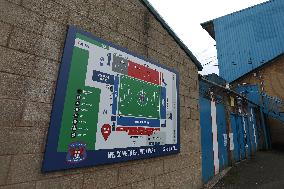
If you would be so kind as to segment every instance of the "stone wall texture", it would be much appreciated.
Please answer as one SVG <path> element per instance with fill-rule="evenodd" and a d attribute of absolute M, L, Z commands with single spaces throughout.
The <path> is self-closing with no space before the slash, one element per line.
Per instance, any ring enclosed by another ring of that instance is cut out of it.
<path fill-rule="evenodd" d="M 139 0 L 18 0 L 0 0 L 0 101 L 2 110 L 0 116 L 0 189 L 25 188 L 29 189 L 40 188 L 100 188 L 132 189 L 145 188 L 198 188 L 202 186 L 201 175 L 201 153 L 198 98 L 198 76 L 197 69 L 190 59 L 161 25 Z M 99 37 L 119 45 L 156 62 L 178 70 L 180 74 L 180 85 L 181 153 L 174 155 L 100 166 L 89 168 L 61 171 L 49 173 L 41 173 L 41 166 L 46 140 L 55 88 L 68 25 L 74 25 Z"/>
<path fill-rule="evenodd" d="M 240 84 L 245 83 L 258 85 L 261 91 L 261 86 L 263 86 L 264 92 L 273 97 L 277 97 L 283 100 L 284 100 L 284 82 L 283 84 L 284 78 L 283 66 L 284 62 L 284 54 L 275 59 L 271 62 L 256 71 L 256 72 L 246 75 L 232 83 L 235 88 L 238 84 Z M 261 85 L 261 82 L 263 82 L 263 85 Z"/>

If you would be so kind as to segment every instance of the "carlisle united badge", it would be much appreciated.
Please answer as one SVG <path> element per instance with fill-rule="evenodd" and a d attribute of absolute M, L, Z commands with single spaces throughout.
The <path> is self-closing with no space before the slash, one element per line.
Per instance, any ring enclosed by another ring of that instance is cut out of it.
<path fill-rule="evenodd" d="M 84 144 L 80 142 L 74 142 L 70 144 L 69 145 L 67 154 L 66 159 L 68 163 L 78 163 L 86 159 L 87 155 L 86 150 L 86 144 Z"/>

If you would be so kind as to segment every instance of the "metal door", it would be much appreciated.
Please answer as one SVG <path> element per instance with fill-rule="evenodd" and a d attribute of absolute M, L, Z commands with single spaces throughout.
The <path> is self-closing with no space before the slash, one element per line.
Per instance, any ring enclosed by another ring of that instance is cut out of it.
<path fill-rule="evenodd" d="M 243 120 L 242 116 L 238 115 L 237 116 L 237 129 L 239 141 L 240 154 L 240 158 L 241 160 L 246 158 L 245 140 L 244 135 L 244 127 Z"/>
<path fill-rule="evenodd" d="M 231 141 L 230 142 L 230 150 L 234 151 L 233 152 L 234 160 L 236 161 L 240 161 L 240 151 L 239 136 L 237 119 L 238 119 L 236 114 L 231 113 L 230 115 L 230 119 L 232 132 L 230 135 L 230 140 L 233 140 Z"/>
<path fill-rule="evenodd" d="M 253 107 L 248 108 L 250 109 L 250 115 L 249 119 L 250 125 L 250 133 L 251 137 L 252 151 L 254 154 L 257 150 L 258 142 L 258 134 L 257 129 L 256 116 L 255 111 Z"/>
<path fill-rule="evenodd" d="M 244 140 L 246 155 L 247 158 L 251 156 L 251 135 L 250 130 L 251 124 L 250 126 L 248 116 L 242 116 L 244 132 Z"/>
<path fill-rule="evenodd" d="M 202 155 L 202 176 L 203 182 L 207 183 L 210 179 L 210 178 L 214 176 L 214 172 L 213 151 L 213 145 L 211 115 L 211 102 L 207 99 L 200 97 L 199 104 L 200 102 L 200 117 L 201 135 Z"/>
<path fill-rule="evenodd" d="M 217 121 L 218 145 L 219 151 L 218 149 L 219 155 L 219 165 L 220 171 L 228 166 L 228 153 L 227 144 L 228 140 L 227 133 L 225 115 L 225 110 L 223 104 L 218 104 L 216 105 L 217 113 Z"/>

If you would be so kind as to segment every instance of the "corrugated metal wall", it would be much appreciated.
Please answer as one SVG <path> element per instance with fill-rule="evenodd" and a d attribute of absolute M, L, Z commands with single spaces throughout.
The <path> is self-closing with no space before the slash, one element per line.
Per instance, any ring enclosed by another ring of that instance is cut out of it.
<path fill-rule="evenodd" d="M 267 139 L 266 128 L 264 120 L 261 120 L 261 108 L 257 105 L 238 94 L 226 89 L 225 87 L 215 84 L 208 80 L 200 79 L 199 82 L 199 92 L 200 96 L 199 100 L 200 114 L 201 140 L 202 152 L 202 177 L 204 184 L 211 180 L 210 179 L 227 167 L 234 164 L 234 163 L 250 157 L 255 154 L 257 150 L 266 148 L 266 143 Z M 254 92 L 254 85 L 250 88 L 245 88 L 245 91 Z"/>
<path fill-rule="evenodd" d="M 283 122 L 284 124 L 284 100 L 283 100 L 279 98 L 270 96 L 267 94 L 263 92 L 259 92 L 258 86 L 257 85 L 247 84 L 245 85 L 241 85 L 236 88 L 236 92 L 237 92 L 243 95 L 247 98 L 254 103 L 260 105 L 258 106 L 262 107 L 264 113 L 268 116 Z"/>
<path fill-rule="evenodd" d="M 245 96 L 251 101 L 259 105 L 263 113 L 263 117 L 266 121 L 267 129 L 266 133 L 268 141 L 267 140 L 267 145 L 270 146 L 277 148 L 279 147 L 283 148 L 284 144 L 283 133 L 284 135 L 284 101 L 276 97 L 269 96 L 269 95 L 263 92 L 259 92 L 258 90 L 258 86 L 256 85 L 247 84 L 245 85 L 241 85 L 236 88 L 236 91 L 241 94 Z"/>
<path fill-rule="evenodd" d="M 252 70 L 260 66 L 284 52 L 284 1 L 282 0 L 273 0 L 229 15 L 218 18 L 213 21 L 214 25 L 216 45 L 220 72 L 220 76 L 227 80 L 229 82 L 233 81 Z"/>

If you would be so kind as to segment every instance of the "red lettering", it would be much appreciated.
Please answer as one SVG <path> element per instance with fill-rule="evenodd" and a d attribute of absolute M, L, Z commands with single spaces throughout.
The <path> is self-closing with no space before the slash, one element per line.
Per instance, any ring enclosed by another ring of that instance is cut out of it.
<path fill-rule="evenodd" d="M 160 131 L 160 128 L 153 128 L 137 127 L 118 127 L 117 126 L 116 131 L 121 131 L 128 132 L 128 135 L 146 135 L 151 136 L 154 132 L 155 131 Z"/>

